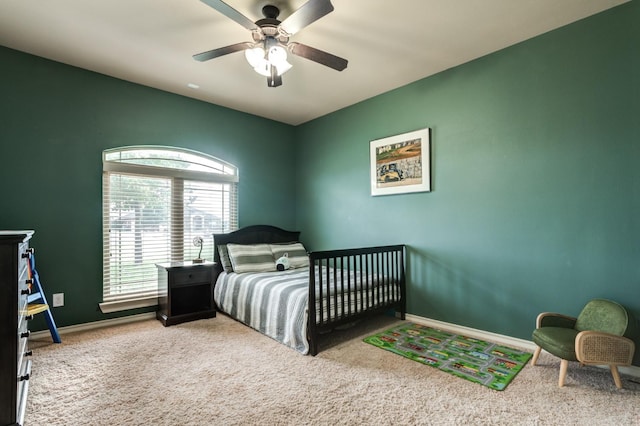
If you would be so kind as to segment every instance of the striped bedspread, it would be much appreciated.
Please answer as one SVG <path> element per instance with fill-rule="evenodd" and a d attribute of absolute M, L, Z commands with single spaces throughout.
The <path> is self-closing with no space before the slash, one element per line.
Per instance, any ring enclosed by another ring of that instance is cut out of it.
<path fill-rule="evenodd" d="M 307 337 L 309 268 L 301 268 L 279 272 L 247 273 L 242 274 L 221 272 L 214 289 L 214 300 L 219 309 L 223 312 L 268 336 L 304 354 L 308 354 L 309 348 Z"/>
<path fill-rule="evenodd" d="M 214 301 L 221 311 L 268 336 L 304 354 L 310 352 L 307 336 L 309 268 L 301 268 L 278 272 L 244 273 L 240 274 L 221 272 L 214 289 Z M 400 300 L 399 286 L 386 286 L 384 292 L 377 289 L 377 284 L 369 277 L 361 277 L 359 273 L 344 273 L 340 270 L 335 274 L 330 267 L 328 271 L 323 267 L 322 280 L 316 270 L 316 284 L 323 282 L 323 292 L 316 288 L 318 320 L 322 325 L 337 314 L 362 310 L 362 306 L 376 306 L 379 302 L 391 299 Z M 367 292 L 353 291 L 361 288 L 360 279 L 364 281 Z M 334 284 L 334 274 L 338 282 Z M 342 280 L 346 291 L 342 290 Z M 328 280 L 330 285 L 326 286 Z"/>

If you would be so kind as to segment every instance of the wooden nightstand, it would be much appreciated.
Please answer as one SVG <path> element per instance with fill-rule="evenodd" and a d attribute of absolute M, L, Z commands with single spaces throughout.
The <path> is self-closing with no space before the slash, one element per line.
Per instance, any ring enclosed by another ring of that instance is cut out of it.
<path fill-rule="evenodd" d="M 217 278 L 216 264 L 212 262 L 199 263 L 187 262 L 157 263 L 158 271 L 159 299 L 159 309 L 155 317 L 167 326 L 194 320 L 215 317 L 216 313 L 213 301 L 213 287 Z"/>

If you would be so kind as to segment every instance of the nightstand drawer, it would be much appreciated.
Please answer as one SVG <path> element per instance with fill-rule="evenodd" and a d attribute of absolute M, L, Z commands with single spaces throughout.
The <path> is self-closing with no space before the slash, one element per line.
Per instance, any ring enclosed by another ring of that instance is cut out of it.
<path fill-rule="evenodd" d="M 172 280 L 172 286 L 179 286 L 196 284 L 201 283 L 210 283 L 212 279 L 212 272 L 211 268 L 189 268 L 185 270 L 175 271 L 171 276 Z"/>

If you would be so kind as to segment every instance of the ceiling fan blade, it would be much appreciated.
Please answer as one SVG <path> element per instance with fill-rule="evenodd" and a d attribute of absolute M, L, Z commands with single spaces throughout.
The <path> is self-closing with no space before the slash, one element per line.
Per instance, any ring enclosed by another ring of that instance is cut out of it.
<path fill-rule="evenodd" d="M 193 58 L 198 61 L 202 62 L 232 53 L 248 49 L 252 47 L 252 43 L 247 42 L 243 42 L 201 53 L 193 55 Z"/>
<path fill-rule="evenodd" d="M 245 16 L 227 4 L 220 0 L 201 0 L 201 1 L 224 15 L 248 29 L 253 31 L 259 28 L 255 23 Z"/>
<path fill-rule="evenodd" d="M 329 0 L 309 0 L 281 23 L 279 27 L 289 34 L 292 35 L 296 33 L 303 28 L 331 12 L 335 9 Z"/>
<path fill-rule="evenodd" d="M 331 54 L 309 46 L 295 42 L 290 42 L 288 45 L 292 54 L 308 59 L 339 71 L 344 70 L 347 66 L 348 62 L 347 60 Z"/>

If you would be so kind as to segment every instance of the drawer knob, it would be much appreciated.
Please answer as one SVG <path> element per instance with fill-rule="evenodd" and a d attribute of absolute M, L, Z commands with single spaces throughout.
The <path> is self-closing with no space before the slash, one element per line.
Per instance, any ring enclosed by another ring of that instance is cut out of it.
<path fill-rule="evenodd" d="M 29 248 L 23 253 L 22 253 L 21 257 L 24 258 L 29 258 L 34 252 L 34 248 Z"/>
<path fill-rule="evenodd" d="M 33 351 L 31 350 L 24 352 L 24 356 L 31 356 L 33 355 Z"/>
<path fill-rule="evenodd" d="M 24 289 L 22 290 L 21 291 L 21 295 L 27 295 L 31 294 L 31 290 L 29 289 Z"/>
<path fill-rule="evenodd" d="M 25 381 L 29 380 L 30 376 L 28 373 L 27 374 L 20 376 L 19 377 L 19 381 Z"/>
<path fill-rule="evenodd" d="M 28 338 L 30 336 L 30 332 L 29 330 L 25 332 L 22 332 L 20 335 L 21 338 Z"/>
<path fill-rule="evenodd" d="M 34 316 L 32 315 L 27 315 L 26 317 L 25 315 L 25 320 L 29 321 L 33 320 Z"/>

